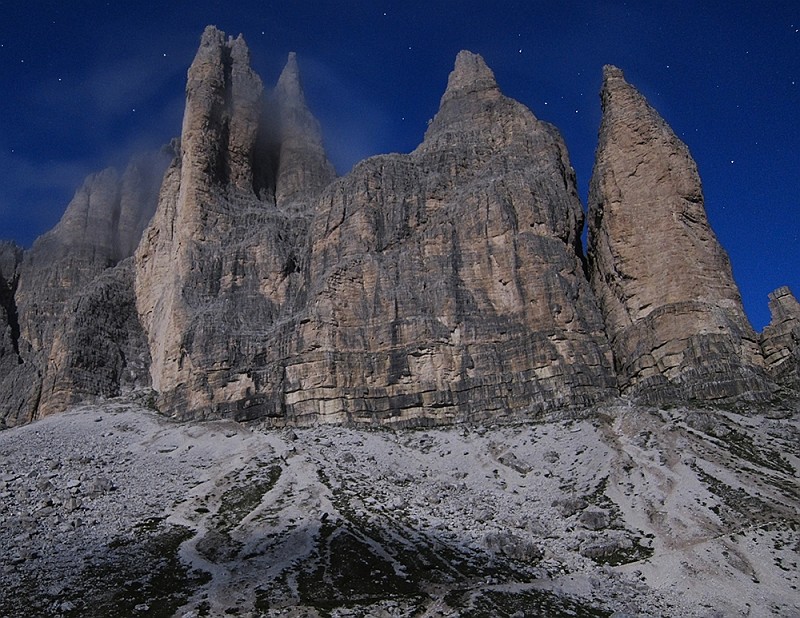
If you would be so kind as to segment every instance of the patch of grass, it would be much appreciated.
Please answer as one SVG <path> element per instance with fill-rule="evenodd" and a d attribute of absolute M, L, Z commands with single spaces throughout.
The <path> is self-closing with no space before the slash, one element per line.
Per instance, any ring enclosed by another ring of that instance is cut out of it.
<path fill-rule="evenodd" d="M 768 450 L 764 451 L 755 444 L 752 437 L 736 430 L 731 430 L 720 438 L 727 446 L 730 452 L 735 456 L 745 460 L 758 466 L 774 470 L 790 476 L 794 476 L 795 471 L 792 465 L 776 451 Z"/>
<path fill-rule="evenodd" d="M 159 525 L 166 519 L 166 516 L 159 516 L 155 517 L 151 517 L 144 520 L 133 525 L 135 531 L 144 533 L 148 532 L 152 532 L 158 529 Z"/>
<path fill-rule="evenodd" d="M 142 542 L 121 546 L 98 562 L 86 567 L 80 577 L 81 586 L 79 591 L 72 589 L 68 599 L 74 608 L 64 615 L 69 617 L 126 618 L 132 616 L 140 616 L 150 618 L 170 618 L 197 588 L 210 580 L 210 574 L 203 572 L 191 571 L 179 560 L 178 551 L 181 544 L 193 535 L 193 531 L 183 526 L 171 526 L 149 536 Z"/>
<path fill-rule="evenodd" d="M 234 528 L 250 513 L 259 505 L 264 495 L 274 487 L 280 477 L 282 469 L 279 465 L 273 464 L 262 470 L 257 478 L 249 478 L 241 485 L 235 485 L 222 494 L 219 510 L 212 518 L 212 525 L 221 532 L 228 532 Z"/>
<path fill-rule="evenodd" d="M 708 486 L 709 490 L 720 498 L 725 508 L 710 507 L 726 525 L 739 525 L 744 522 L 755 524 L 775 519 L 777 515 L 771 506 L 740 488 L 735 488 L 708 474 L 696 465 L 693 468 L 699 479 Z"/>
<path fill-rule="evenodd" d="M 323 523 L 318 541 L 318 553 L 315 568 L 298 573 L 297 582 L 301 603 L 321 609 L 331 609 L 344 606 L 370 604 L 380 601 L 420 597 L 422 593 L 416 582 L 397 573 L 393 565 L 375 551 L 374 547 L 348 525 L 337 526 Z"/>
<path fill-rule="evenodd" d="M 476 591 L 465 591 L 460 598 L 461 605 L 453 606 L 448 603 L 453 609 L 463 609 L 462 615 L 477 618 L 491 618 L 514 615 L 529 616 L 546 616 L 550 618 L 607 618 L 612 612 L 545 591 L 533 590 L 514 592 L 491 590 L 478 590 Z M 457 600 L 451 596 L 450 601 Z"/>

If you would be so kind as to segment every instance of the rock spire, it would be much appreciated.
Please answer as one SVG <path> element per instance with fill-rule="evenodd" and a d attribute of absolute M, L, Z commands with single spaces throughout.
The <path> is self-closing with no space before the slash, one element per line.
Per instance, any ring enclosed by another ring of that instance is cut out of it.
<path fill-rule="evenodd" d="M 277 120 L 276 137 L 277 144 L 276 205 L 285 210 L 291 210 L 308 204 L 310 199 L 317 194 L 335 178 L 335 172 L 325 153 L 319 124 L 307 106 L 301 82 L 296 54 L 291 52 L 273 93 L 273 109 Z"/>
<path fill-rule="evenodd" d="M 152 354 L 151 376 L 165 410 L 175 406 L 189 414 L 226 413 L 253 406 L 263 415 L 269 406 L 259 405 L 267 384 L 271 387 L 282 370 L 268 351 L 278 324 L 290 318 L 303 285 L 309 202 L 334 176 L 322 146 L 318 128 L 303 99 L 295 56 L 291 56 L 274 94 L 264 95 L 262 83 L 249 66 L 249 53 L 243 38 L 229 38 L 212 26 L 204 32 L 199 50 L 189 70 L 180 159 L 168 171 L 155 217 L 136 253 L 136 301 Z"/>
<path fill-rule="evenodd" d="M 707 222 L 699 173 L 687 147 L 637 90 L 627 83 L 620 69 L 606 66 L 601 95 L 603 114 L 589 196 L 589 262 L 592 287 L 602 308 L 623 391 L 656 400 L 675 398 L 721 399 L 740 396 L 759 399 L 769 396 L 769 387 L 763 379 L 763 360 L 756 336 L 746 319 L 727 256 Z"/>
<path fill-rule="evenodd" d="M 771 321 L 761 334 L 761 343 L 766 363 L 770 372 L 777 380 L 800 388 L 800 305 L 790 289 L 784 286 L 776 290 L 769 295 L 769 306 L 771 314 Z"/>

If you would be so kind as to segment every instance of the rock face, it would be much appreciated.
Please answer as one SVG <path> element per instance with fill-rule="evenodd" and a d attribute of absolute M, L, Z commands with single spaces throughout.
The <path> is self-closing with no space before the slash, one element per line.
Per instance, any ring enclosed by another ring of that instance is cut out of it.
<path fill-rule="evenodd" d="M 316 126 L 302 98 L 295 59 L 292 55 L 272 97 L 280 142 L 266 151 L 251 151 L 262 129 L 237 99 L 237 92 L 255 93 L 261 87 L 244 63 L 243 44 L 209 28 L 189 74 L 181 167 L 169 172 L 158 211 L 137 254 L 137 300 L 153 353 L 152 377 L 164 408 L 189 416 L 229 414 L 239 417 L 269 416 L 285 422 L 448 420 L 589 403 L 617 392 L 600 314 L 583 273 L 579 238 L 583 221 L 572 169 L 557 130 L 539 121 L 525 107 L 503 96 L 480 56 L 460 53 L 437 115 L 419 149 L 412 154 L 375 157 L 357 166 L 349 176 L 334 182 Z M 229 151 L 247 152 L 251 167 L 234 176 L 206 173 L 216 168 L 210 161 L 230 159 Z M 238 123 L 241 144 L 220 153 L 208 145 L 207 134 L 235 135 L 218 123 Z M 260 192 L 247 183 L 271 161 L 276 185 Z"/>
<path fill-rule="evenodd" d="M 18 349 L 19 327 L 17 320 L 15 300 L 15 294 L 18 282 L 18 268 L 22 258 L 22 249 L 12 242 L 0 242 L 0 364 L 13 357 L 15 363 L 18 356 Z"/>
<path fill-rule="evenodd" d="M 0 403 L 16 409 L 20 404 L 17 397 L 13 394 L 19 385 L 18 376 L 21 359 L 19 355 L 19 326 L 15 298 L 16 289 L 18 284 L 18 270 L 23 254 L 22 249 L 12 242 L 0 242 Z M 0 407 L 0 428 L 4 425 L 4 408 Z"/>
<path fill-rule="evenodd" d="M 0 420 L 8 426 L 63 409 L 78 401 L 152 384 L 161 410 L 182 418 L 264 419 L 277 425 L 350 422 L 403 425 L 501 418 L 530 418 L 550 410 L 589 406 L 624 393 L 656 403 L 677 400 L 764 400 L 776 392 L 771 378 L 797 387 L 800 309 L 788 290 L 776 290 L 771 299 L 773 321 L 759 341 L 746 319 L 726 255 L 708 225 L 698 173 L 686 147 L 616 68 L 606 66 L 602 93 L 603 119 L 590 193 L 588 265 L 580 245 L 584 218 L 566 148 L 558 131 L 503 94 L 481 56 L 460 52 L 433 121 L 416 151 L 368 158 L 339 180 L 326 156 L 318 123 L 305 102 L 296 56 L 291 54 L 274 90 L 267 92 L 251 67 L 247 45 L 209 26 L 189 70 L 182 132 L 169 168 L 164 155 L 136 159 L 121 177 L 111 169 L 89 177 L 57 226 L 26 251 L 0 242 Z"/>
<path fill-rule="evenodd" d="M 287 359 L 284 387 L 287 415 L 296 417 L 396 421 L 423 417 L 441 421 L 521 412 L 530 415 L 550 408 L 589 404 L 617 392 L 601 316 L 586 281 L 581 263 L 580 234 L 584 221 L 563 139 L 553 127 L 536 119 L 529 109 L 501 94 L 492 73 L 480 57 L 464 51 L 458 57 L 441 104 L 421 146 L 411 154 L 374 157 L 360 164 L 346 177 L 331 185 L 319 200 L 312 225 L 308 314 L 300 323 L 299 345 Z"/>
<path fill-rule="evenodd" d="M 761 336 L 761 344 L 768 369 L 773 376 L 780 381 L 800 388 L 800 305 L 788 287 L 780 287 L 769 295 L 769 306 L 771 314 L 770 324 L 765 328 Z"/>
<path fill-rule="evenodd" d="M 249 66 L 249 53 L 243 38 L 227 39 L 223 33 L 210 26 L 203 34 L 201 46 L 189 71 L 180 157 L 167 172 L 158 209 L 136 253 L 136 300 L 151 350 L 153 386 L 161 393 L 161 406 L 196 415 L 262 405 L 263 393 L 281 381 L 282 369 L 270 347 L 284 334 L 303 299 L 306 271 L 310 199 L 333 179 L 333 168 L 324 156 L 319 132 L 305 104 L 297 76 L 295 59 L 291 56 L 270 104 L 265 104 L 262 82 Z"/>
<path fill-rule="evenodd" d="M 100 353 L 93 348 L 81 346 L 90 341 L 83 335 L 70 329 L 83 325 L 99 329 L 105 321 L 124 319 L 125 307 L 112 302 L 90 304 L 94 279 L 131 254 L 155 209 L 164 168 L 169 158 L 169 152 L 144 155 L 134 158 L 122 175 L 111 168 L 89 176 L 77 192 L 56 227 L 38 239 L 29 251 L 14 253 L 17 264 L 10 299 L 3 301 L 6 320 L 10 325 L 17 364 L 5 371 L 0 398 L 0 416 L 9 425 L 30 420 L 36 416 L 63 409 L 63 403 L 73 399 L 63 393 L 56 394 L 41 386 L 61 383 L 61 375 L 70 369 L 58 348 L 68 343 L 70 359 Z M 105 384 L 92 394 L 106 394 L 119 388 L 120 384 L 115 378 L 114 384 Z M 14 261 L 3 256 L 1 277 L 8 282 L 5 265 Z M 98 385 L 107 378 L 102 371 L 93 380 Z M 78 389 L 77 393 L 90 394 L 92 390 Z"/>
<path fill-rule="evenodd" d="M 768 397 L 771 389 L 764 378 L 764 363 L 756 336 L 746 318 L 726 253 L 720 246 L 706 219 L 701 185 L 696 166 L 686 147 L 658 114 L 626 80 L 619 68 L 606 66 L 601 96 L 603 115 L 589 197 L 589 261 L 592 287 L 602 308 L 623 392 L 636 394 L 650 401 L 691 398 L 714 400 L 741 396 L 756 400 Z"/>
<path fill-rule="evenodd" d="M 43 415 L 55 411 L 60 411 L 72 404 L 95 397 L 114 397 L 124 391 L 149 386 L 150 380 L 149 372 L 150 358 L 147 341 L 139 321 L 135 303 L 132 258 L 128 258 L 115 267 L 105 270 L 88 285 L 80 290 L 67 302 L 61 321 L 56 328 L 48 359 L 48 368 L 44 376 L 39 412 Z"/>

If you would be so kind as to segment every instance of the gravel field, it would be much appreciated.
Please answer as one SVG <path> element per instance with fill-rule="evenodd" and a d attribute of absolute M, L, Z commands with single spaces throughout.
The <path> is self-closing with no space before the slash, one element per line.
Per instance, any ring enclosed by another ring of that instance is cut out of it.
<path fill-rule="evenodd" d="M 277 430 L 225 421 L 180 424 L 154 413 L 134 401 L 112 401 L 102 405 L 84 406 L 0 434 L 0 615 L 7 616 L 657 616 L 800 616 L 797 567 L 800 542 L 799 424 L 796 413 L 774 410 L 743 413 L 682 408 L 659 410 L 621 404 L 536 423 L 401 430 L 335 427 Z"/>

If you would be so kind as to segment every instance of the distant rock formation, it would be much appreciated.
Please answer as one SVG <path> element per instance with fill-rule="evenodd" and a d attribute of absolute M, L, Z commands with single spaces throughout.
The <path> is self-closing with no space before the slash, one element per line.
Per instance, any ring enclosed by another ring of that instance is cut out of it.
<path fill-rule="evenodd" d="M 315 196 L 335 178 L 335 172 L 324 149 L 319 124 L 307 106 L 301 84 L 296 54 L 290 53 L 285 67 L 272 94 L 268 111 L 267 126 L 272 126 L 275 143 L 277 163 L 275 194 L 275 203 L 282 210 L 288 212 L 298 208 L 302 211 L 307 209 L 309 199 Z"/>
<path fill-rule="evenodd" d="M 88 177 L 72 199 L 59 223 L 50 231 L 38 238 L 31 249 L 24 252 L 17 266 L 17 280 L 13 297 L 15 351 L 19 354 L 17 366 L 5 373 L 0 399 L 0 417 L 13 424 L 30 420 L 36 416 L 63 409 L 60 396 L 51 404 L 51 391 L 42 389 L 42 385 L 55 383 L 57 375 L 69 370 L 50 354 L 54 344 L 63 345 L 64 341 L 76 343 L 68 328 L 87 307 L 73 304 L 76 298 L 85 293 L 96 277 L 130 255 L 140 239 L 142 230 L 154 212 L 165 166 L 170 153 L 158 152 L 134 158 L 121 176 L 112 168 Z M 82 316 L 85 322 L 102 322 L 110 317 L 93 312 Z M 71 359 L 94 353 L 94 350 L 79 347 L 71 351 Z M 112 391 L 120 386 L 116 383 L 102 386 L 95 394 Z M 106 305 L 107 310 L 114 313 L 125 309 Z"/>
<path fill-rule="evenodd" d="M 770 324 L 765 328 L 761 336 L 761 344 L 767 366 L 771 374 L 779 381 L 800 388 L 800 305 L 788 287 L 784 286 L 776 290 L 769 295 L 769 306 L 771 314 Z"/>
<path fill-rule="evenodd" d="M 121 177 L 111 169 L 87 178 L 57 226 L 24 252 L 11 243 L 0 243 L 0 417 L 6 425 L 18 424 L 86 399 L 152 385 L 161 411 L 182 418 L 224 417 L 266 420 L 277 425 L 343 422 L 403 425 L 503 418 L 531 418 L 546 411 L 588 406 L 623 394 L 648 401 L 763 401 L 779 392 L 774 381 L 796 389 L 800 310 L 787 288 L 771 295 L 772 322 L 759 341 L 745 317 L 728 259 L 707 223 L 699 177 L 687 148 L 615 67 L 605 67 L 602 95 L 603 117 L 590 193 L 588 263 L 580 246 L 584 217 L 566 147 L 557 130 L 502 93 L 481 56 L 461 51 L 424 140 L 412 153 L 370 157 L 338 180 L 325 153 L 319 126 L 305 102 L 296 56 L 291 54 L 274 90 L 267 92 L 252 69 L 245 41 L 208 26 L 188 74 L 182 132 L 168 167 L 164 154 L 135 160 Z"/>
<path fill-rule="evenodd" d="M 727 256 L 707 222 L 699 173 L 687 147 L 615 67 L 605 66 L 601 96 L 603 113 L 589 199 L 589 262 L 592 287 L 603 310 L 622 391 L 655 402 L 673 399 L 718 400 L 732 398 L 763 400 L 771 395 L 757 338 L 745 315 Z"/>

